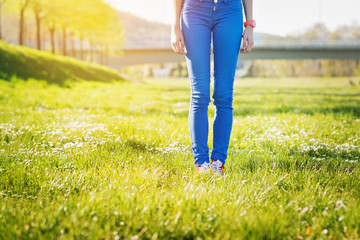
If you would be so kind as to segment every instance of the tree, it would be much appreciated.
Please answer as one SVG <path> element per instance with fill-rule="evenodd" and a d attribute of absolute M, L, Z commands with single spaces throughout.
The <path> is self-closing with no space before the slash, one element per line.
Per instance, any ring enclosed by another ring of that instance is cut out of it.
<path fill-rule="evenodd" d="M 48 1 L 46 0 L 28 0 L 30 1 L 29 4 L 33 10 L 36 24 L 36 35 L 37 49 L 40 50 L 41 50 L 41 21 L 45 16 L 47 11 L 47 7 Z"/>
<path fill-rule="evenodd" d="M 116 11 L 108 5 L 100 2 L 98 7 L 99 11 L 93 13 L 96 14 L 106 15 L 106 17 L 102 18 L 100 22 L 99 20 L 95 26 L 94 24 L 90 33 L 93 40 L 98 46 L 98 54 L 108 56 L 109 52 L 110 46 L 117 46 L 121 45 L 124 41 L 123 30 L 123 26 L 120 20 Z M 102 59 L 103 62 L 106 59 Z"/>
<path fill-rule="evenodd" d="M 46 7 L 47 9 L 47 14 L 45 15 L 44 22 L 46 22 L 50 34 L 51 50 L 52 54 L 55 54 L 55 32 L 59 25 L 58 23 L 61 14 L 59 13 L 62 11 L 61 6 L 61 0 L 52 1 L 48 0 L 47 3 Z"/>
<path fill-rule="evenodd" d="M 355 21 L 350 25 L 344 25 L 337 27 L 337 28 L 332 34 L 332 38 L 343 39 L 347 39 L 360 38 L 360 25 L 356 22 Z"/>
<path fill-rule="evenodd" d="M 67 56 L 67 30 L 69 27 L 73 22 L 74 18 L 79 14 L 81 15 L 81 13 L 77 12 L 77 8 L 76 7 L 80 1 L 80 0 L 75 1 L 69 0 L 58 0 L 60 12 L 59 10 L 57 13 L 57 20 L 62 32 L 62 51 L 64 56 Z"/>
<path fill-rule="evenodd" d="M 6 0 L 6 5 L 3 5 L 2 7 L 6 6 L 5 7 L 6 12 L 12 14 L 17 17 L 18 17 L 19 21 L 19 26 L 18 41 L 19 45 L 23 45 L 24 43 L 24 31 L 25 19 L 27 16 L 26 11 L 29 4 L 29 0 Z M 3 1 L 5 0 L 0 0 L 1 1 L 5 2 Z"/>
<path fill-rule="evenodd" d="M 3 7 L 6 1 L 7 0 L 0 0 L 0 41 L 2 38 L 2 15 Z"/>
<path fill-rule="evenodd" d="M 94 0 L 90 1 L 86 0 L 79 0 L 78 2 L 80 5 L 76 7 L 81 10 L 81 15 L 77 15 L 82 18 L 78 20 L 71 24 L 71 28 L 76 29 L 77 34 L 80 39 L 80 52 L 83 53 L 84 52 L 83 45 L 83 40 L 87 41 L 89 48 L 90 60 L 92 60 L 95 55 L 95 47 L 100 61 L 105 62 L 105 55 L 109 50 L 111 45 L 120 45 L 123 41 L 122 26 L 119 19 L 116 11 L 108 5 L 100 0 Z M 81 59 L 84 59 L 82 55 L 81 54 Z"/>
<path fill-rule="evenodd" d="M 113 48 L 114 45 L 118 46 L 123 43 L 123 27 L 116 11 L 102 0 L 10 0 L 0 0 L 0 4 L 6 1 L 10 2 L 6 6 L 12 6 L 8 9 L 19 17 L 20 30 L 19 33 L 19 44 L 23 44 L 24 32 L 24 21 L 30 12 L 35 21 L 35 33 L 36 45 L 38 50 L 42 50 L 42 38 L 46 38 L 42 31 L 43 27 L 47 27 L 50 34 L 51 48 L 51 52 L 55 54 L 56 42 L 63 55 L 68 55 L 68 39 L 70 39 L 71 55 L 76 56 L 75 51 L 76 43 L 80 41 L 80 58 L 84 59 L 83 54 L 84 50 L 83 47 L 85 43 L 92 62 L 96 57 L 100 63 L 105 63 L 105 58 Z M 29 7 L 31 11 L 28 11 Z"/>
<path fill-rule="evenodd" d="M 323 23 L 317 23 L 312 27 L 306 30 L 305 33 L 302 34 L 303 37 L 310 38 L 323 38 L 321 39 L 329 38 L 331 35 L 331 33 Z"/>
<path fill-rule="evenodd" d="M 19 29 L 19 45 L 23 45 L 24 35 L 24 30 L 25 12 L 29 2 L 29 0 L 20 0 L 19 3 L 20 12 Z"/>

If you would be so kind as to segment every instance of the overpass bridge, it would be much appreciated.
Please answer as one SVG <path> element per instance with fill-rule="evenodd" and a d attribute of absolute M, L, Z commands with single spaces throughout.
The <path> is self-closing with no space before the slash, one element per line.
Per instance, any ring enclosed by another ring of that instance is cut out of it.
<path fill-rule="evenodd" d="M 343 40 L 329 39 L 297 39 L 265 40 L 256 42 L 251 53 L 239 54 L 239 61 L 245 60 L 264 59 L 356 59 L 360 60 L 360 38 L 356 39 L 347 39 Z M 185 56 L 177 54 L 170 48 L 170 42 L 168 47 L 156 47 L 152 48 L 147 47 L 119 48 L 113 49 L 113 53 L 108 57 L 106 65 L 115 69 L 120 69 L 130 65 L 154 63 L 163 63 L 185 61 Z"/>

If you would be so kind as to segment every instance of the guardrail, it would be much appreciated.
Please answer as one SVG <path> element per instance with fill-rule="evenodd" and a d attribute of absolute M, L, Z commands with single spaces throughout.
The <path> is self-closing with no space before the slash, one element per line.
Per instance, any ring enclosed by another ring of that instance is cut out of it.
<path fill-rule="evenodd" d="M 255 43 L 257 47 L 258 46 L 316 46 L 316 47 L 320 46 L 327 47 L 325 46 L 334 47 L 341 47 L 339 46 L 346 47 L 350 46 L 353 47 L 360 47 L 360 38 L 358 39 L 275 39 L 263 40 L 257 43 Z"/>
<path fill-rule="evenodd" d="M 325 48 L 329 47 L 336 48 L 360 48 L 360 38 L 356 39 L 289 39 L 283 38 L 285 39 L 264 39 L 260 41 L 255 41 L 254 48 L 272 48 L 272 47 L 276 48 L 283 47 L 300 48 L 304 47 L 315 48 Z M 140 46 L 116 47 L 115 50 L 151 50 L 149 49 L 156 50 L 154 49 L 160 50 L 171 49 L 170 43 L 169 45 L 164 45 L 151 47 L 147 46 Z"/>

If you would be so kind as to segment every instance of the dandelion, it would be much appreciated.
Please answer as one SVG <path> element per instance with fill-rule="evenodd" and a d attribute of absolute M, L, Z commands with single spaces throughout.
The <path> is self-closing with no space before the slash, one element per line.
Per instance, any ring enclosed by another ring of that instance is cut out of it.
<path fill-rule="evenodd" d="M 346 207 L 342 201 L 341 200 L 337 200 L 339 201 L 336 201 L 336 209 L 344 208 L 345 210 Z"/>

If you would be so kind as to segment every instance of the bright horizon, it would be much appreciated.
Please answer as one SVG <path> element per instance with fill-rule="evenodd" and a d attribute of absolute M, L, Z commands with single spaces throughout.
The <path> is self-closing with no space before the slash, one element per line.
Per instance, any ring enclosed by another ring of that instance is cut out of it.
<path fill-rule="evenodd" d="M 333 0 L 305 0 L 301 1 L 287 0 L 276 0 L 272 1 L 266 0 L 254 0 L 254 8 L 253 12 L 254 18 L 257 22 L 257 26 L 256 31 L 259 32 L 283 36 L 303 32 L 314 24 L 321 22 L 325 24 L 327 28 L 332 31 L 342 25 L 360 24 L 360 15 L 358 11 L 360 8 L 360 0 L 343 0 L 342 2 Z M 105 0 L 111 5 L 118 10 L 128 12 L 150 21 L 170 24 L 171 20 L 171 5 L 174 0 L 137 0 L 133 1 L 117 0 Z M 140 8 L 137 6 L 143 6 Z"/>

